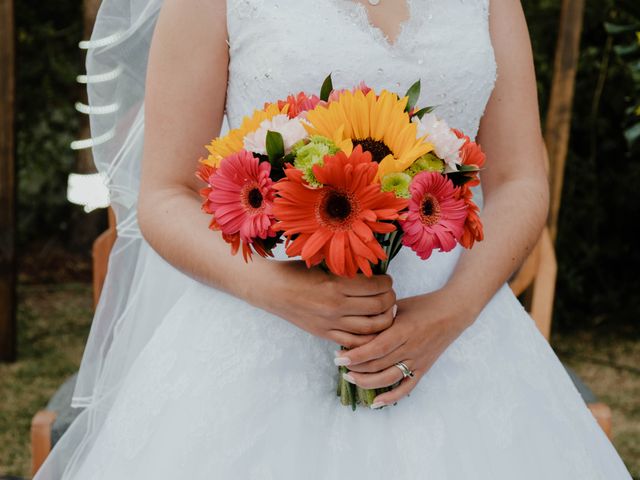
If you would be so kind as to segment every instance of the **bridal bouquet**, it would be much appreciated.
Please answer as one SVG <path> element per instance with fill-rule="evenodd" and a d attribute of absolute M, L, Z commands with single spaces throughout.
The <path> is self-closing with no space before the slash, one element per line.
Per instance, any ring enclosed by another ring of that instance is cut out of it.
<path fill-rule="evenodd" d="M 308 267 L 319 265 L 337 275 L 351 277 L 360 272 L 367 276 L 384 273 L 403 245 L 412 249 L 422 259 L 429 258 L 433 250 L 451 251 L 458 243 L 468 249 L 483 238 L 482 226 L 470 187 L 479 184 L 478 172 L 486 159 L 480 147 L 461 132 L 451 128 L 428 107 L 419 108 L 415 105 L 420 94 L 420 81 L 416 82 L 404 96 L 385 90 L 376 92 L 362 83 L 353 89 L 335 90 L 328 75 L 318 96 L 302 92 L 266 105 L 243 120 L 241 125 L 207 144 L 208 158 L 201 157 L 197 175 L 206 185 L 201 191 L 203 211 L 212 216 L 210 228 L 221 232 L 235 255 L 240 249 L 246 262 L 254 252 L 262 256 L 273 256 L 272 249 L 284 239 L 287 256 L 302 258 Z M 355 409 L 357 403 L 370 406 L 375 396 L 396 386 L 368 390 L 356 386 L 341 378 L 347 367 L 340 366 L 337 391 L 342 403 Z"/>

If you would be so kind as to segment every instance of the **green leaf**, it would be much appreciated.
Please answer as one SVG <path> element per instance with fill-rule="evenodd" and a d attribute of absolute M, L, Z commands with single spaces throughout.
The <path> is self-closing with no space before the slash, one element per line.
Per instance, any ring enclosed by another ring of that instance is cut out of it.
<path fill-rule="evenodd" d="M 272 164 L 276 161 L 284 156 L 284 143 L 282 135 L 278 132 L 268 130 L 266 137 L 266 148 L 269 160 Z"/>
<path fill-rule="evenodd" d="M 333 89 L 331 74 L 329 74 L 325 79 L 322 85 L 320 95 L 320 99 L 324 101 L 328 101 L 329 96 Z"/>
<path fill-rule="evenodd" d="M 633 32 L 640 30 L 640 24 L 623 25 L 615 24 L 609 22 L 605 22 L 604 25 L 606 32 L 612 35 Z"/>
<path fill-rule="evenodd" d="M 452 182 L 454 186 L 458 187 L 463 185 L 473 179 L 472 178 L 471 176 L 465 175 L 461 172 L 452 172 L 446 174 L 447 176 Z"/>
<path fill-rule="evenodd" d="M 640 138 L 640 123 L 636 123 L 636 124 L 632 126 L 624 131 L 624 135 L 626 139 L 629 146 L 632 147 Z"/>
<path fill-rule="evenodd" d="M 461 172 L 465 172 L 480 171 L 486 169 L 484 168 L 480 168 L 474 165 L 468 165 L 462 164 L 458 166 L 458 171 Z"/>
<path fill-rule="evenodd" d="M 414 116 L 420 119 L 422 119 L 422 118 L 425 114 L 430 113 L 434 110 L 434 107 L 425 107 L 415 112 L 413 115 Z"/>
<path fill-rule="evenodd" d="M 405 112 L 409 112 L 416 104 L 420 94 L 420 80 L 418 80 L 408 89 L 405 95 L 409 98 L 405 108 Z"/>
<path fill-rule="evenodd" d="M 616 54 L 620 56 L 624 56 L 632 54 L 640 50 L 640 45 L 637 43 L 631 43 L 633 44 L 623 45 L 615 45 L 613 50 L 617 53 Z"/>

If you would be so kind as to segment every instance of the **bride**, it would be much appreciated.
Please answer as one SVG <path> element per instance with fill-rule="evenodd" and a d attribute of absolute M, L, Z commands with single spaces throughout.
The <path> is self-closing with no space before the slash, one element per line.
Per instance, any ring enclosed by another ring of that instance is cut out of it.
<path fill-rule="evenodd" d="M 548 199 L 531 50 L 522 8 L 516 0 L 163 0 L 104 0 L 91 38 L 87 60 L 93 152 L 96 164 L 107 179 L 118 222 L 118 239 L 111 254 L 108 277 L 84 355 L 72 405 L 84 408 L 34 479 L 175 479 L 276 480 L 357 478 L 410 480 L 515 479 L 631 479 L 621 460 L 585 406 L 564 369 L 506 283 L 533 246 L 546 219 Z M 316 92 L 329 71 L 338 89 L 364 81 L 373 88 L 404 92 L 417 78 L 422 81 L 421 105 L 431 105 L 451 125 L 478 139 L 488 157 L 479 190 L 486 238 L 471 250 L 436 251 L 427 262 L 403 248 L 386 275 L 343 279 L 288 259 L 279 245 L 274 260 L 256 256 L 250 264 L 229 254 L 228 247 L 200 210 L 199 185 L 193 173 L 206 144 L 220 131 L 225 114 L 231 129 L 263 103 L 300 90 Z M 346 409 L 336 396 L 336 364 L 349 365 L 349 381 L 367 388 L 401 384 L 376 398 L 373 408 Z M 397 362 L 404 362 L 415 375 L 405 377 Z"/>

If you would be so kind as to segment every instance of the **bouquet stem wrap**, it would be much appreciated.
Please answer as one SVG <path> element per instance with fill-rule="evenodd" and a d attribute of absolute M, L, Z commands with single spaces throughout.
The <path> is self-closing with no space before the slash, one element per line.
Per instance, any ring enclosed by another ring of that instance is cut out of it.
<path fill-rule="evenodd" d="M 353 384 L 344 379 L 343 373 L 348 373 L 349 369 L 345 366 L 340 366 L 338 369 L 338 383 L 337 394 L 340 398 L 342 404 L 346 406 L 351 406 L 355 411 L 357 403 L 370 408 L 373 403 L 375 398 L 379 395 L 394 388 L 398 383 L 385 387 L 370 389 L 366 389 Z M 396 230 L 390 233 L 382 235 L 376 235 L 387 256 L 386 260 L 380 262 L 373 267 L 373 274 L 385 274 L 391 261 L 397 254 L 402 246 L 402 234 L 400 230 Z M 341 345 L 341 350 L 348 350 L 348 349 Z"/>

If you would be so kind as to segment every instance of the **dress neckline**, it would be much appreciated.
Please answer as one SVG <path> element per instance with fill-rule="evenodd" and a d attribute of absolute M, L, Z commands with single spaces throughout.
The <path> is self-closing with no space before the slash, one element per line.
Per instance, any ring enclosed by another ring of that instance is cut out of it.
<path fill-rule="evenodd" d="M 372 22 L 367 7 L 362 3 L 352 0 L 342 0 L 342 3 L 346 3 L 351 10 L 352 19 L 357 21 L 353 22 L 355 27 L 360 27 L 368 32 L 374 40 L 389 50 L 396 50 L 401 44 L 408 28 L 414 22 L 415 13 L 412 4 L 414 0 L 405 0 L 409 15 L 406 19 L 399 23 L 399 31 L 392 42 L 387 33 L 377 25 Z"/>

